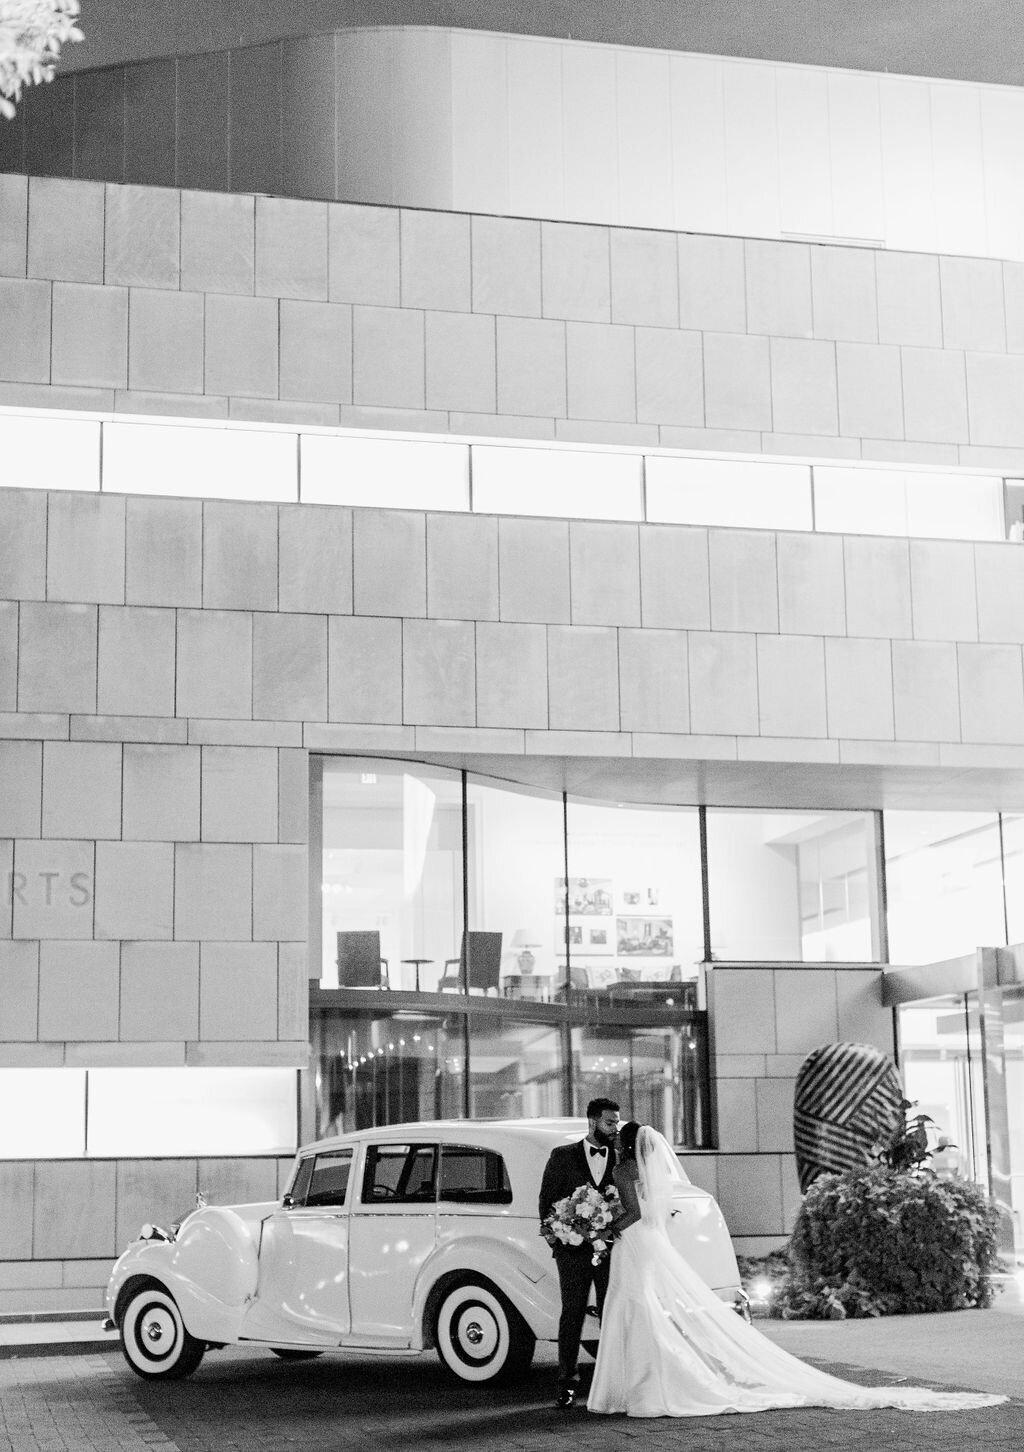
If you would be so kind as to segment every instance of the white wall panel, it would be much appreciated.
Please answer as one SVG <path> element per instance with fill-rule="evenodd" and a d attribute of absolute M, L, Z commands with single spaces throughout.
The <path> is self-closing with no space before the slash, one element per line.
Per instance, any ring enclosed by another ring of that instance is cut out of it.
<path fill-rule="evenodd" d="M 1024 117 L 1024 93 L 1008 88 L 985 88 L 980 95 L 986 212 L 988 223 L 988 247 L 993 256 L 1024 258 Z"/>
<path fill-rule="evenodd" d="M 295 502 L 298 497 L 298 455 L 296 434 L 290 430 L 230 428 L 199 424 L 186 425 L 116 420 L 103 424 L 103 491 L 107 492 L 265 501 Z"/>
<path fill-rule="evenodd" d="M 98 421 L 48 417 L 42 414 L 26 416 L 0 409 L 0 482 L 6 487 L 96 491 L 100 489 L 100 425 Z"/>
<path fill-rule="evenodd" d="M 400 200 L 394 192 L 392 152 L 393 148 L 392 106 L 396 45 L 396 32 L 384 30 L 357 30 L 336 35 L 335 65 L 337 121 L 337 195 L 347 201 L 389 204 Z"/>
<path fill-rule="evenodd" d="M 888 76 L 879 82 L 884 213 L 884 228 L 881 239 L 887 246 L 907 250 L 928 250 L 929 242 L 935 236 L 935 200 L 932 158 L 930 88 L 926 82 Z"/>
<path fill-rule="evenodd" d="M 642 455 L 539 447 L 475 445 L 473 449 L 473 511 L 483 513 L 626 520 L 642 520 L 642 496 L 643 460 Z"/>
<path fill-rule="evenodd" d="M 987 245 L 984 164 L 981 136 L 980 87 L 935 83 L 931 87 L 932 144 L 936 202 L 936 234 L 928 249 L 943 252 L 976 254 L 985 252 Z"/>
<path fill-rule="evenodd" d="M 875 77 L 839 72 L 827 72 L 827 85 L 829 104 L 829 138 L 832 166 L 832 198 L 835 235 L 881 241 L 884 236 L 881 130 L 878 81 Z"/>
<path fill-rule="evenodd" d="M 615 51 L 611 46 L 563 46 L 562 53 L 564 190 L 566 218 L 615 221 L 619 219 L 618 196 L 618 128 L 616 104 Z"/>
<path fill-rule="evenodd" d="M 670 69 L 668 54 L 628 48 L 616 53 L 616 92 L 618 123 L 619 216 L 628 225 L 669 228 L 673 225 L 671 137 Z"/>
<path fill-rule="evenodd" d="M 810 530 L 812 526 L 810 467 L 798 464 L 777 464 L 737 459 L 650 455 L 646 462 L 646 517 L 649 522 L 701 524 L 743 528 Z"/>
<path fill-rule="evenodd" d="M 674 217 L 671 225 L 680 230 L 725 231 L 727 226 L 727 197 L 725 155 L 725 117 L 722 63 L 716 59 L 676 54 L 670 58 L 671 144 L 672 148 Z"/>
<path fill-rule="evenodd" d="M 728 194 L 728 231 L 743 235 L 776 236 L 780 233 L 778 139 L 777 133 L 775 71 L 771 68 L 747 63 L 726 62 L 723 69 L 726 139 L 726 171 Z"/>
<path fill-rule="evenodd" d="M 405 508 L 456 511 L 469 509 L 469 450 L 466 444 L 326 433 L 304 433 L 301 439 L 301 502 L 383 508 Z"/>
<path fill-rule="evenodd" d="M 503 37 L 477 32 L 456 31 L 451 36 L 452 192 L 457 199 L 472 190 L 479 198 L 479 210 L 499 214 L 509 212 L 508 159 L 508 113 L 506 47 Z"/>
<path fill-rule="evenodd" d="M 1000 540 L 1004 538 L 1003 482 L 1001 477 L 963 474 L 931 474 L 923 472 L 908 472 L 906 476 L 907 522 L 909 534 L 914 537 L 955 539 Z"/>
<path fill-rule="evenodd" d="M 824 71 L 792 67 L 778 69 L 776 80 L 780 197 L 780 225 L 783 233 L 826 235 L 833 231 L 832 185 L 829 140 L 829 112 L 828 79 Z"/>
<path fill-rule="evenodd" d="M 557 218 L 564 216 L 564 189 L 562 135 L 562 48 L 558 43 L 531 39 L 510 38 L 507 43 L 508 129 L 508 168 L 511 209 L 514 214 Z"/>
<path fill-rule="evenodd" d="M 391 93 L 392 161 L 393 189 L 404 205 L 450 208 L 452 203 L 452 89 L 450 32 L 440 28 L 423 31 L 396 31 Z"/>
<path fill-rule="evenodd" d="M 815 527 L 818 531 L 827 532 L 902 535 L 908 534 L 905 477 L 903 470 L 861 469 L 850 467 L 814 466 Z"/>

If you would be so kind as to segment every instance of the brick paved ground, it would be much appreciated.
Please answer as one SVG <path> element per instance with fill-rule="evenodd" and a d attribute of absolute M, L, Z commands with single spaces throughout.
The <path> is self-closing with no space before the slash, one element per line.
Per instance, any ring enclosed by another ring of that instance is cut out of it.
<path fill-rule="evenodd" d="M 907 1452 L 959 1447 L 975 1438 L 991 1449 L 1024 1446 L 1024 1400 L 971 1413 L 928 1414 L 792 1411 L 678 1421 L 645 1421 L 560 1413 L 550 1406 L 553 1367 L 546 1351 L 529 1377 L 517 1387 L 479 1392 L 447 1379 L 433 1355 L 400 1361 L 336 1355 L 299 1365 L 282 1363 L 268 1354 L 232 1349 L 208 1355 L 197 1374 L 184 1383 L 150 1384 L 135 1378 L 117 1354 L 12 1358 L 0 1364 L 0 1441 L 4 1452 L 137 1452 L 145 1447 L 180 1452 L 283 1452 L 297 1445 L 315 1452 L 390 1452 L 391 1448 L 419 1452 L 558 1452 L 577 1443 L 588 1452 L 635 1448 L 656 1452 L 815 1452 L 832 1447 Z M 878 1372 L 832 1366 L 850 1379 L 876 1384 L 887 1379 Z"/>

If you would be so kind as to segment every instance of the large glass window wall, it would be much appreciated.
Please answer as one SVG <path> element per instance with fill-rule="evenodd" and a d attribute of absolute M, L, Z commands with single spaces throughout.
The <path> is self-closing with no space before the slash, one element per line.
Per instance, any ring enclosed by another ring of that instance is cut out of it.
<path fill-rule="evenodd" d="M 1004 905 L 1001 835 L 998 815 L 966 812 L 884 812 L 889 962 L 912 965 L 941 961 L 973 952 L 977 946 L 998 946 L 1007 943 L 1007 917 Z M 1018 852 L 1024 843 L 1015 818 L 1013 836 Z M 1019 882 L 1022 871 L 1018 854 L 1013 872 Z M 1017 910 L 1014 919 L 1024 929 Z"/>

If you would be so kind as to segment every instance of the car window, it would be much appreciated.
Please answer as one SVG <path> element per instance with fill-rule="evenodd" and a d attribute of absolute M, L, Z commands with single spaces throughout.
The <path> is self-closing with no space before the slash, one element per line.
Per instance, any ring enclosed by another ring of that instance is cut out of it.
<path fill-rule="evenodd" d="M 295 1170 L 291 1181 L 286 1190 L 286 1197 L 294 1204 L 300 1204 L 304 1202 L 313 1168 L 314 1157 L 310 1155 L 300 1160 Z"/>
<path fill-rule="evenodd" d="M 389 1144 L 368 1146 L 362 1193 L 363 1204 L 398 1203 L 431 1203 L 435 1200 L 437 1150 L 435 1145 Z"/>
<path fill-rule="evenodd" d="M 292 1187 L 291 1198 L 293 1205 L 311 1207 L 344 1205 L 353 1156 L 351 1148 L 319 1153 L 302 1161 Z"/>
<path fill-rule="evenodd" d="M 440 1201 L 468 1204 L 509 1204 L 512 1200 L 512 1191 L 503 1157 L 495 1151 L 467 1146 L 446 1146 L 441 1147 L 441 1166 L 439 1188 Z"/>

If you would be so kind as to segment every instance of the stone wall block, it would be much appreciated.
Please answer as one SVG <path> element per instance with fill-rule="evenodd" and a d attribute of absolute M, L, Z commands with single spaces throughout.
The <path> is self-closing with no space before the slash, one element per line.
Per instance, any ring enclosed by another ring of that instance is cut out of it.
<path fill-rule="evenodd" d="M 209 609 L 260 610 L 273 611 L 277 609 L 278 547 L 277 531 L 278 514 L 276 505 L 209 501 L 204 504 L 203 571 L 203 605 Z"/>
<path fill-rule="evenodd" d="M 710 595 L 707 530 L 665 525 L 645 525 L 639 530 L 642 624 L 647 627 L 675 629 L 707 629 L 710 624 Z"/>
<path fill-rule="evenodd" d="M 877 741 L 894 739 L 894 726 L 891 645 L 889 640 L 851 638 L 841 639 L 830 638 L 825 640 L 828 723 L 829 736 L 835 738 L 867 739 Z"/>
<path fill-rule="evenodd" d="M 936 256 L 880 250 L 875 255 L 878 308 L 879 342 L 929 347 L 943 347 L 939 262 Z"/>
<path fill-rule="evenodd" d="M 842 635 L 846 633 L 846 610 L 843 571 L 843 538 L 835 535 L 803 533 L 780 533 L 776 536 L 779 612 L 779 629 L 784 633 Z"/>
<path fill-rule="evenodd" d="M 101 183 L 38 177 L 29 179 L 28 237 L 28 276 L 82 283 L 100 283 L 103 279 L 104 214 L 105 188 Z"/>
<path fill-rule="evenodd" d="M 548 721 L 547 635 L 544 625 L 488 622 L 480 621 L 476 627 L 477 723 L 480 727 L 514 727 L 546 729 Z"/>
<path fill-rule="evenodd" d="M 37 741 L 3 740 L 0 744 L 0 838 L 39 837 L 41 828 L 42 772 L 42 743 Z"/>
<path fill-rule="evenodd" d="M 874 252 L 866 248 L 848 248 L 829 245 L 812 247 L 810 251 L 814 335 L 819 338 L 874 343 L 878 341 L 878 314 Z"/>
<path fill-rule="evenodd" d="M 180 193 L 176 190 L 146 186 L 116 185 L 106 187 L 106 209 L 104 281 L 109 284 L 137 287 L 178 289 L 180 277 Z"/>
<path fill-rule="evenodd" d="M 796 434 L 834 436 L 838 433 L 836 366 L 834 345 L 825 341 L 772 337 L 770 346 L 773 429 L 777 432 Z"/>
<path fill-rule="evenodd" d="M 526 316 L 541 316 L 541 222 L 529 219 L 474 215 L 471 220 L 472 309 L 480 313 Z"/>
<path fill-rule="evenodd" d="M 397 306 L 400 301 L 399 213 L 396 209 L 337 203 L 328 206 L 329 246 L 329 296 L 332 301 L 359 302 L 368 305 Z"/>
<path fill-rule="evenodd" d="M 278 518 L 279 610 L 309 613 L 346 614 L 352 612 L 352 511 L 340 507 L 305 504 L 300 506 L 281 506 Z"/>
<path fill-rule="evenodd" d="M 39 993 L 39 943 L 32 941 L 0 941 L 0 1042 L 36 1041 Z"/>
<path fill-rule="evenodd" d="M 120 966 L 120 1037 L 124 1042 L 185 1041 L 197 1038 L 199 1033 L 199 944 L 190 942 L 130 941 L 122 944 Z"/>
<path fill-rule="evenodd" d="M 124 603 L 125 521 L 125 501 L 122 497 L 78 492 L 54 492 L 48 498 L 47 599 L 58 601 Z"/>
<path fill-rule="evenodd" d="M 1007 344 L 1002 261 L 992 258 L 941 256 L 939 262 L 943 344 L 945 348 L 992 352 L 1005 351 Z"/>
<path fill-rule="evenodd" d="M 305 943 L 280 942 L 278 946 L 278 1038 L 283 1041 L 302 1040 L 308 1036 L 309 1014 L 309 954 Z"/>
<path fill-rule="evenodd" d="M 111 1160 L 64 1161 L 38 1162 L 35 1171 L 35 1195 L 33 1213 L 33 1257 L 38 1260 L 86 1259 L 114 1256 L 117 1246 L 115 1227 L 115 1162 Z"/>
<path fill-rule="evenodd" d="M 700 333 L 663 328 L 637 327 L 635 340 L 636 354 L 636 416 L 638 421 L 668 425 L 702 427 L 704 420 L 703 343 Z"/>
<path fill-rule="evenodd" d="M 175 843 L 175 940 L 242 941 L 251 938 L 252 914 L 252 847 L 244 844 L 180 843 Z"/>
<path fill-rule="evenodd" d="M 721 631 L 713 632 L 690 631 L 689 635 L 690 707 L 691 731 L 711 735 L 756 735 L 758 731 L 758 711 L 756 669 L 756 643 L 754 634 Z"/>
<path fill-rule="evenodd" d="M 204 718 L 252 719 L 252 618 L 248 613 L 205 609 L 200 611 L 184 610 L 178 612 L 177 665 L 177 708 L 180 715 Z"/>
<path fill-rule="evenodd" d="M 771 430 L 772 423 L 769 340 L 764 337 L 722 333 L 705 333 L 704 338 L 705 425 L 714 429 Z"/>
<path fill-rule="evenodd" d="M 903 347 L 901 351 L 902 383 L 906 435 L 908 439 L 935 442 L 967 443 L 969 438 L 965 360 L 963 355 L 954 351 Z"/>
<path fill-rule="evenodd" d="M 261 297 L 257 298 L 210 293 L 206 297 L 205 324 L 205 391 L 212 394 L 239 395 L 251 398 L 276 398 L 278 394 L 278 304 L 275 298 Z"/>
<path fill-rule="evenodd" d="M 277 751 L 271 747 L 204 746 L 202 750 L 202 837 L 204 842 L 277 842 Z"/>
<path fill-rule="evenodd" d="M 255 293 L 286 298 L 326 300 L 328 295 L 328 240 L 327 205 L 316 202 L 258 195 L 255 210 Z"/>
<path fill-rule="evenodd" d="M 273 943 L 204 943 L 200 946 L 200 1039 L 217 1041 L 256 1041 L 277 1039 L 277 946 Z"/>
<path fill-rule="evenodd" d="M 174 610 L 101 606 L 99 613 L 98 656 L 98 710 L 100 714 L 173 717 L 175 709 L 175 669 L 176 623 Z"/>
<path fill-rule="evenodd" d="M 198 607 L 202 602 L 203 538 L 203 503 L 199 499 L 126 499 L 126 552 L 125 597 L 128 604 Z"/>
<path fill-rule="evenodd" d="M 94 712 L 96 707 L 97 639 L 97 607 L 93 605 L 25 602 L 19 611 L 19 710 L 33 712 Z"/>
<path fill-rule="evenodd" d="M 714 1051 L 716 1058 L 721 1055 L 774 1054 L 777 1050 L 774 975 L 761 969 L 742 969 L 714 970 L 708 978 L 708 1006 L 714 1026 Z"/>
<path fill-rule="evenodd" d="M 352 311 L 349 305 L 320 302 L 282 299 L 280 306 L 280 395 L 282 399 L 347 404 L 352 402 Z"/>
<path fill-rule="evenodd" d="M 897 741 L 936 741 L 955 742 L 960 740 L 960 710 L 957 669 L 957 651 L 954 643 L 945 641 L 909 641 L 897 640 L 892 642 L 892 654 L 895 736 Z"/>
<path fill-rule="evenodd" d="M 428 409 L 448 410 L 453 409 L 489 414 L 496 413 L 496 338 L 495 321 L 492 316 L 432 311 L 425 315 L 425 404 Z"/>
<path fill-rule="evenodd" d="M 132 390 L 202 395 L 204 390 L 204 341 L 205 297 L 198 292 L 171 292 L 133 287 L 129 294 L 129 330 L 128 385 Z"/>
<path fill-rule="evenodd" d="M 81 942 L 43 941 L 40 945 L 39 978 L 39 1036 L 41 1040 L 90 1041 L 116 1040 L 118 1035 L 119 1001 L 119 944 L 104 942 Z"/>
<path fill-rule="evenodd" d="M 259 941 L 291 941 L 304 943 L 308 935 L 309 904 L 308 853 L 305 845 L 257 844 L 253 850 L 253 939 Z M 296 1037 L 306 1037 L 306 1026 Z"/>
<path fill-rule="evenodd" d="M 594 626 L 550 626 L 548 631 L 549 691 L 549 726 L 554 731 L 618 731 L 620 726 L 618 651 L 618 633 L 614 628 Z"/>
<path fill-rule="evenodd" d="M 964 742 L 994 744 L 1020 744 L 1024 739 L 1024 683 L 1020 648 L 1016 646 L 960 643 L 957 647 L 962 738 Z"/>
<path fill-rule="evenodd" d="M 392 511 L 359 510 L 354 517 L 354 609 L 357 614 L 368 615 L 424 616 L 426 612 L 426 541 L 425 518 L 419 513 Z"/>
<path fill-rule="evenodd" d="M 540 623 L 568 623 L 570 619 L 570 576 L 569 525 L 562 520 L 521 519 L 505 516 L 498 520 L 500 600 L 500 615 L 503 620 Z"/>
<path fill-rule="evenodd" d="M 565 417 L 567 410 L 566 373 L 566 325 L 559 320 L 499 317 L 496 322 L 497 376 L 497 407 L 499 414 L 545 417 Z"/>
<path fill-rule="evenodd" d="M 470 261 L 470 218 L 462 214 L 402 209 L 400 216 L 401 250 L 401 301 L 404 308 L 441 309 L 467 313 L 471 305 Z"/>
<path fill-rule="evenodd" d="M 473 622 L 407 619 L 403 623 L 403 717 L 408 724 L 472 726 L 476 723 L 475 637 Z"/>
<path fill-rule="evenodd" d="M 746 238 L 744 244 L 748 331 L 753 334 L 801 338 L 813 336 L 810 249 L 803 244 Z"/>
<path fill-rule="evenodd" d="M 569 528 L 572 624 L 639 626 L 641 618 L 640 589 L 639 533 L 637 525 L 592 521 L 570 521 Z"/>
<path fill-rule="evenodd" d="M 838 342 L 836 349 L 839 409 L 839 433 L 846 436 L 899 440 L 905 438 L 899 352 L 897 348 Z"/>
<path fill-rule="evenodd" d="M 744 247 L 743 239 L 738 237 L 680 234 L 677 238 L 679 281 L 680 327 L 688 329 L 715 332 L 743 332 L 747 331 Z"/>
<path fill-rule="evenodd" d="M 95 842 L 79 840 L 40 840 L 20 839 L 15 844 L 11 884 L 12 906 L 12 933 L 15 938 L 50 940 L 81 940 L 93 937 L 94 858 Z"/>
<path fill-rule="evenodd" d="M 777 560 L 774 534 L 766 531 L 718 530 L 708 532 L 711 624 L 716 631 L 776 631 L 778 626 Z"/>
<path fill-rule="evenodd" d="M 195 746 L 126 743 L 123 750 L 123 810 L 122 835 L 125 840 L 186 841 L 200 839 L 200 748 Z"/>
<path fill-rule="evenodd" d="M 255 198 L 251 196 L 183 190 L 181 194 L 181 288 L 198 292 L 252 294 L 254 289 Z"/>
<path fill-rule="evenodd" d="M 438 513 L 429 515 L 426 521 L 427 611 L 429 617 L 481 621 L 496 620 L 499 614 L 498 521 L 495 517 Z"/>
<path fill-rule="evenodd" d="M 913 630 L 909 545 L 906 539 L 863 536 L 845 536 L 843 542 L 847 627 L 850 635 L 864 637 L 911 637 Z"/>
<path fill-rule="evenodd" d="M 546 318 L 571 319 L 580 321 L 609 322 L 611 318 L 610 240 L 608 227 L 544 221 L 541 226 L 542 285 L 543 313 Z"/>
<path fill-rule="evenodd" d="M 624 731 L 667 732 L 687 733 L 689 729 L 689 695 L 687 639 L 685 631 L 622 629 L 619 633 L 619 677 L 621 708 L 621 726 Z"/>
<path fill-rule="evenodd" d="M 679 326 L 678 261 L 675 235 L 671 233 L 616 227 L 610 232 L 611 316 L 612 322 L 674 329 Z"/>
<path fill-rule="evenodd" d="M 46 539 L 47 495 L 41 491 L 5 488 L 0 491 L 0 596 L 19 601 L 41 600 L 45 598 L 46 578 Z"/>
<path fill-rule="evenodd" d="M 0 315 L 4 320 L 3 350 L 0 354 L 0 376 L 7 382 L 45 384 L 50 381 L 51 284 L 47 281 L 4 277 L 0 282 Z"/>
<path fill-rule="evenodd" d="M 195 1159 L 173 1159 L 157 1160 L 124 1159 L 116 1162 L 115 1243 L 117 1248 L 129 1244 L 145 1223 L 168 1224 L 180 1217 L 182 1210 L 193 1206 L 197 1185 Z"/>
<path fill-rule="evenodd" d="M 826 737 L 827 731 L 824 643 L 820 636 L 774 635 L 758 635 L 757 656 L 759 722 L 761 735 L 805 738 Z"/>
<path fill-rule="evenodd" d="M 98 842 L 96 854 L 96 899 L 94 932 L 97 938 L 167 940 L 173 937 L 173 888 L 174 848 L 172 843 L 140 842 Z"/>
<path fill-rule="evenodd" d="M 53 838 L 119 838 L 121 834 L 121 794 L 122 746 L 117 742 L 46 741 L 43 752 L 42 836 Z"/>
<path fill-rule="evenodd" d="M 913 630 L 915 639 L 950 641 L 978 639 L 978 615 L 973 546 L 968 542 L 911 539 L 910 554 Z"/>
<path fill-rule="evenodd" d="M 0 176 L 0 276 L 25 277 L 27 268 L 28 223 L 28 176 L 9 173 Z"/>
<path fill-rule="evenodd" d="M 410 309 L 372 307 L 356 304 L 353 308 L 353 365 L 352 398 L 355 405 L 413 409 L 425 408 L 424 316 L 422 312 Z"/>
<path fill-rule="evenodd" d="M 128 289 L 71 282 L 60 282 L 53 285 L 51 382 L 55 384 L 86 385 L 93 387 L 122 388 L 127 387 Z"/>
<path fill-rule="evenodd" d="M 330 618 L 328 643 L 329 717 L 331 721 L 374 724 L 402 722 L 402 622 L 399 618 L 335 617 Z"/>
<path fill-rule="evenodd" d="M 253 712 L 256 719 L 325 721 L 327 717 L 328 661 L 327 643 L 328 631 L 326 615 L 281 614 L 259 613 L 253 617 Z"/>
<path fill-rule="evenodd" d="M 617 325 L 570 322 L 566 326 L 567 410 L 569 418 L 612 422 L 635 421 L 636 415 L 635 335 L 632 328 Z"/>

